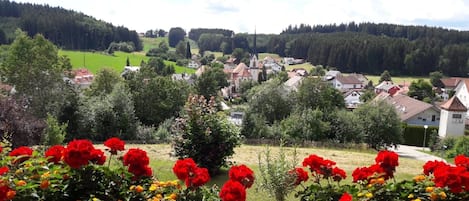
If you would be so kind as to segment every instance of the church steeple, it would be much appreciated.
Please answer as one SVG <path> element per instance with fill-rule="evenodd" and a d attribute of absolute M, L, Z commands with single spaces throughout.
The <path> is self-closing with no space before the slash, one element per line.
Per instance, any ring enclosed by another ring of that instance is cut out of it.
<path fill-rule="evenodd" d="M 255 28 L 254 39 L 253 44 L 254 48 L 253 46 L 253 55 L 257 56 L 255 57 L 258 58 L 258 55 L 256 41 L 257 41 L 256 26 Z"/>

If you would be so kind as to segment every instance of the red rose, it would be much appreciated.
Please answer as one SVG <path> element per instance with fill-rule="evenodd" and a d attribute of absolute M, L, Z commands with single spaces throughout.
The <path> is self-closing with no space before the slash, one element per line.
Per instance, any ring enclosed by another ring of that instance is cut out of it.
<path fill-rule="evenodd" d="M 335 167 L 334 169 L 333 167 L 332 173 L 332 177 L 334 181 L 341 181 L 341 180 L 346 178 L 346 172 L 343 170 L 337 167 Z"/>
<path fill-rule="evenodd" d="M 353 182 L 363 181 L 367 181 L 367 183 L 372 176 L 380 175 L 384 174 L 384 172 L 380 166 L 376 164 L 369 167 L 365 167 L 357 168 L 353 171 L 352 175 L 353 179 Z"/>
<path fill-rule="evenodd" d="M 224 184 L 219 194 L 220 197 L 222 201 L 245 201 L 246 199 L 246 191 L 243 185 L 240 183 L 236 181 L 230 179 Z"/>
<path fill-rule="evenodd" d="M 7 184 L 3 183 L 3 180 L 0 186 L 0 200 L 3 201 L 8 200 L 10 200 L 13 199 L 7 196 L 8 192 L 12 190 Z"/>
<path fill-rule="evenodd" d="M 450 166 L 444 162 L 440 161 L 433 160 L 435 161 L 429 161 L 424 164 L 423 169 L 424 169 L 424 173 L 425 175 L 429 175 L 434 172 L 436 168 L 444 166 Z"/>
<path fill-rule="evenodd" d="M 9 170 L 10 169 L 6 166 L 4 166 L 0 168 L 0 175 L 2 175 L 8 172 Z"/>
<path fill-rule="evenodd" d="M 91 162 L 99 165 L 103 165 L 104 164 L 106 160 L 106 156 L 105 156 L 104 152 L 98 149 L 94 149 L 94 151 L 93 149 L 91 153 L 90 160 Z"/>
<path fill-rule="evenodd" d="M 462 167 L 440 166 L 434 170 L 434 178 L 435 186 L 438 187 L 449 187 L 450 191 L 453 193 L 459 193 L 463 191 L 462 187 L 465 182 L 464 182 L 462 177 L 460 176 L 467 172 L 465 168 L 463 167 Z"/>
<path fill-rule="evenodd" d="M 22 146 L 15 149 L 10 152 L 9 156 L 12 156 L 19 157 L 12 162 L 14 163 L 20 163 L 25 161 L 29 159 L 32 155 L 33 150 L 30 148 L 26 146 Z"/>
<path fill-rule="evenodd" d="M 123 157 L 123 162 L 124 166 L 129 166 L 127 165 L 134 166 L 145 166 L 149 165 L 149 157 L 148 157 L 146 152 L 143 150 L 136 148 L 132 148 L 128 150 L 128 151 Z"/>
<path fill-rule="evenodd" d="M 343 193 L 344 194 L 340 197 L 339 201 L 352 201 L 353 199 L 353 197 L 349 194 L 347 192 Z"/>
<path fill-rule="evenodd" d="M 396 168 L 399 165 L 398 160 L 398 155 L 396 152 L 384 150 L 385 151 L 380 151 L 375 159 L 376 163 L 383 167 L 387 167 L 387 166 Z"/>
<path fill-rule="evenodd" d="M 308 180 L 309 178 L 308 173 L 302 168 L 296 168 L 294 169 L 289 171 L 289 174 L 294 174 L 294 175 L 296 179 L 295 178 L 295 183 L 293 184 L 298 185 L 302 182 L 304 182 Z"/>
<path fill-rule="evenodd" d="M 325 177 L 329 177 L 332 172 L 333 167 L 336 163 L 334 161 L 328 160 L 323 159 L 323 158 L 313 154 L 304 159 L 303 163 L 302 163 L 304 167 L 309 166 L 309 167 L 312 173 L 313 172 L 318 174 L 322 174 Z"/>
<path fill-rule="evenodd" d="M 135 180 L 141 177 L 150 177 L 152 176 L 152 172 L 151 168 L 147 165 L 141 166 L 143 165 L 129 165 L 128 170 L 130 173 L 134 174 L 134 180 Z"/>
<path fill-rule="evenodd" d="M 229 171 L 229 178 L 232 180 L 237 181 L 244 185 L 246 188 L 250 188 L 253 184 L 255 179 L 253 171 L 248 167 L 244 165 L 239 165 L 241 166 L 232 166 Z"/>
<path fill-rule="evenodd" d="M 111 154 L 117 154 L 117 151 L 121 151 L 125 150 L 125 142 L 116 137 L 112 137 L 114 138 L 110 138 L 104 142 L 104 146 L 105 146 L 111 149 L 110 150 Z"/>
<path fill-rule="evenodd" d="M 45 156 L 49 162 L 57 163 L 62 159 L 65 148 L 66 147 L 64 147 L 60 145 L 55 145 L 51 147 L 45 152 Z"/>
<path fill-rule="evenodd" d="M 456 166 L 465 167 L 467 169 L 469 169 L 469 158 L 461 154 L 462 155 L 459 155 L 454 158 L 455 164 Z"/>
<path fill-rule="evenodd" d="M 207 183 L 210 179 L 210 176 L 208 172 L 208 169 L 204 168 L 202 168 L 196 167 L 194 171 L 192 176 L 187 177 L 186 181 L 185 182 L 187 187 L 197 187 L 202 186 Z"/>
<path fill-rule="evenodd" d="M 91 141 L 87 140 L 73 140 L 68 144 L 64 151 L 64 162 L 68 164 L 70 167 L 75 168 L 79 168 L 84 165 L 88 165 L 91 157 L 91 153 L 94 149 L 94 147 Z"/>
<path fill-rule="evenodd" d="M 185 159 L 181 159 L 177 161 L 173 167 L 173 171 L 177 178 L 181 180 L 186 180 L 189 176 L 190 173 L 194 171 L 197 167 L 196 163 L 194 162 L 192 158 L 187 158 Z"/>

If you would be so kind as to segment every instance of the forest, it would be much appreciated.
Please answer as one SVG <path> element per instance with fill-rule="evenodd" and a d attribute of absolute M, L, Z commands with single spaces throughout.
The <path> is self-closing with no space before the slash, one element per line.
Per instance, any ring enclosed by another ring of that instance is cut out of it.
<path fill-rule="evenodd" d="M 51 7 L 47 5 L 41 5 L 26 3 L 21 3 L 11 2 L 7 0 L 0 0 L 0 44 L 13 42 L 15 30 L 19 28 L 26 32 L 29 36 L 33 36 L 40 32 L 46 38 L 51 41 L 60 48 L 76 50 L 102 50 L 107 49 L 112 42 L 127 42 L 132 43 L 136 51 L 142 50 L 143 47 L 137 32 L 121 26 L 115 26 L 106 22 L 97 20 L 91 16 L 58 7 Z"/>

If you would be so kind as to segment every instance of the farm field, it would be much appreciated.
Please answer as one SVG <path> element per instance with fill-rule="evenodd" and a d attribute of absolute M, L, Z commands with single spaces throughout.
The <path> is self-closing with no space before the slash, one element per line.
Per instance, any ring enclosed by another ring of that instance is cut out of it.
<path fill-rule="evenodd" d="M 115 52 L 114 55 L 108 55 L 98 52 L 84 52 L 78 51 L 60 50 L 58 55 L 65 55 L 69 57 L 73 68 L 83 68 L 84 65 L 95 75 L 100 69 L 104 67 L 108 67 L 118 72 L 122 72 L 123 68 L 126 64 L 127 57 L 132 65 L 139 66 L 142 60 L 146 62 L 150 58 L 141 53 L 135 53 Z M 173 64 L 177 73 L 184 73 L 193 74 L 196 70 L 180 66 L 177 66 L 175 62 L 165 61 L 165 65 Z"/>
<path fill-rule="evenodd" d="M 298 164 L 299 166 L 305 157 L 311 154 L 315 154 L 324 158 L 337 162 L 337 166 L 343 169 L 347 172 L 347 179 L 342 182 L 350 183 L 352 179 L 351 174 L 356 167 L 368 166 L 374 163 L 374 159 L 376 155 L 375 151 L 367 150 L 362 151 L 358 150 L 342 150 L 313 148 L 297 148 Z M 167 144 L 142 145 L 128 144 L 125 149 L 134 148 L 139 148 L 147 151 L 150 158 L 150 164 L 156 177 L 161 181 L 177 179 L 172 172 L 172 168 L 176 159 L 170 156 L 171 146 Z M 266 150 L 266 146 L 259 146 L 243 145 L 235 149 L 235 154 L 231 161 L 238 165 L 244 164 L 250 167 L 256 173 L 256 178 L 260 180 L 258 164 L 258 154 Z M 404 179 L 410 179 L 414 176 L 421 173 L 424 162 L 405 158 L 399 158 L 399 165 L 396 172 L 396 178 L 398 181 Z M 267 193 L 258 189 L 256 181 L 251 189 L 248 190 L 247 201 L 271 201 L 275 199 L 269 197 Z M 215 184 L 220 187 L 228 179 L 227 170 L 225 170 L 218 176 L 210 180 L 209 186 Z M 274 154 L 278 152 L 278 147 L 271 147 L 271 153 Z M 294 192 L 289 197 L 288 201 L 295 201 L 299 199 L 294 198 Z M 293 148 L 286 148 L 287 152 L 287 156 L 291 156 Z M 104 147 L 100 144 L 99 149 Z M 302 189 L 299 186 L 297 190 Z"/>

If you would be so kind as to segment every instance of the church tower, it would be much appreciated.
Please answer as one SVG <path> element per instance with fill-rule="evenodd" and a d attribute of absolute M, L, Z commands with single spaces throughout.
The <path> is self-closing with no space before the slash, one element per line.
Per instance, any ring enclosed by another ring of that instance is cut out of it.
<path fill-rule="evenodd" d="M 257 38 L 256 29 L 255 30 L 253 44 L 252 52 L 251 54 L 249 67 L 251 75 L 252 75 L 252 80 L 255 80 L 253 81 L 258 82 L 259 70 L 259 65 L 257 49 L 256 42 L 257 42 Z"/>

